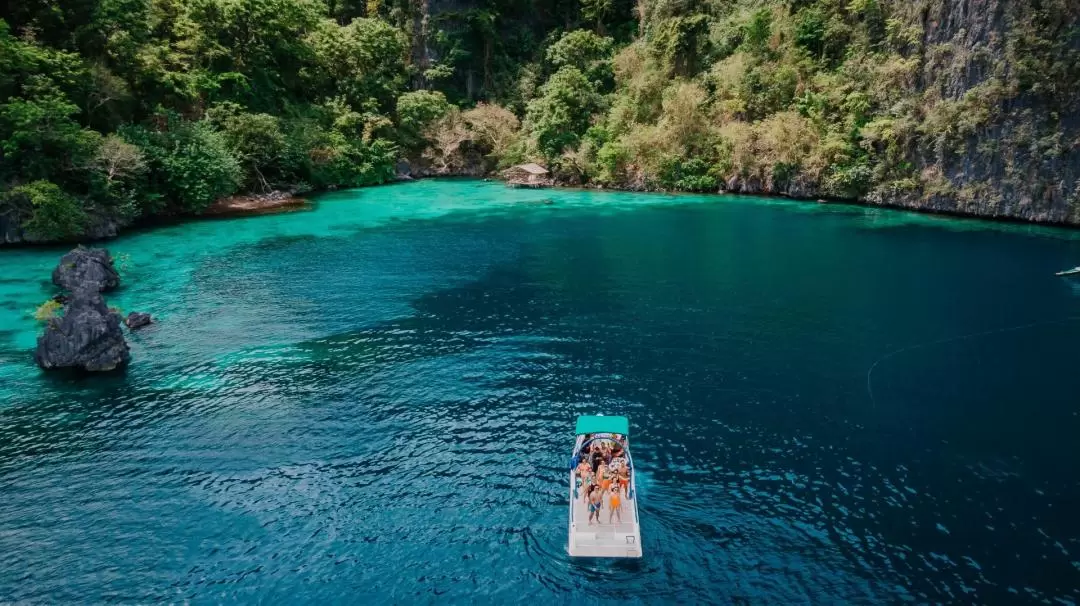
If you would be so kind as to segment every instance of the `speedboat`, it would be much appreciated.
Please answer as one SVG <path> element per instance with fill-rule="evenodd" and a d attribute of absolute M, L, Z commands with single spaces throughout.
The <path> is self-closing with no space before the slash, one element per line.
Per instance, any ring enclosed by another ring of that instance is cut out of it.
<path fill-rule="evenodd" d="M 629 421 L 626 416 L 579 416 L 576 425 L 576 439 L 569 467 L 569 529 L 568 552 L 570 556 L 602 558 L 641 558 L 642 550 L 637 503 L 637 486 L 628 442 Z M 600 478 L 598 472 L 609 470 L 609 475 Z"/>
<path fill-rule="evenodd" d="M 1055 273 L 1056 276 L 1065 276 L 1080 275 L 1080 266 L 1071 269 Z"/>

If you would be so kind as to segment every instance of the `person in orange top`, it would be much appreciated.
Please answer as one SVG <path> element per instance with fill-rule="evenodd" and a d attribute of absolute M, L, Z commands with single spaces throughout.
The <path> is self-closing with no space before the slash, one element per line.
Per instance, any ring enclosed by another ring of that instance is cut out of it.
<path fill-rule="evenodd" d="M 610 508 L 609 519 L 609 524 L 612 524 L 612 517 L 618 517 L 619 522 L 621 523 L 621 500 L 618 487 L 614 487 L 610 492 L 609 503 Z"/>

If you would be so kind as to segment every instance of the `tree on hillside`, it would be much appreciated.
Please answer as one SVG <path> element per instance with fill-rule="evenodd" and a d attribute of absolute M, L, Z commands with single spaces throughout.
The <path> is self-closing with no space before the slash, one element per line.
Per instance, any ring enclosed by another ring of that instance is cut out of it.
<path fill-rule="evenodd" d="M 559 156 L 566 148 L 575 146 L 589 126 L 592 115 L 601 109 L 603 100 L 595 87 L 577 67 L 567 66 L 560 68 L 540 89 L 540 96 L 529 103 L 527 110 L 527 127 L 535 138 L 538 149 L 549 161 Z"/>

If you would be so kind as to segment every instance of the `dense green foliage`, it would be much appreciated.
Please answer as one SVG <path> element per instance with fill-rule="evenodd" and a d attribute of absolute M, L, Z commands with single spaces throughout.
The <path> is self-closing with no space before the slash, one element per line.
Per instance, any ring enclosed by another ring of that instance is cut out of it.
<path fill-rule="evenodd" d="M 392 121 L 398 96 L 405 91 L 409 76 L 407 35 L 385 19 L 314 0 L 85 0 L 77 2 L 16 3 L 0 10 L 0 161 L 0 228 L 21 230 L 27 240 L 77 238 L 85 229 L 111 221 L 123 223 L 156 213 L 198 213 L 216 199 L 241 191 L 364 185 L 388 181 L 399 155 L 399 140 Z"/>
<path fill-rule="evenodd" d="M 538 152 L 552 160 L 567 175 L 624 187 L 764 192 L 893 201 L 911 199 L 963 210 L 964 199 L 992 205 L 997 189 L 1011 187 L 1016 197 L 1033 196 L 1029 182 L 1066 182 L 1044 196 L 1047 207 L 1067 209 L 1066 196 L 1077 189 L 1069 177 L 1080 163 L 1058 144 L 1080 134 L 1068 128 L 1080 107 L 1076 88 L 1054 87 L 1039 74 L 1056 73 L 1057 82 L 1075 82 L 1080 75 L 1080 40 L 1076 7 L 1056 0 L 1033 4 L 1000 2 L 1000 9 L 972 15 L 950 1 L 835 0 L 666 2 L 643 2 L 642 34 L 621 49 L 611 62 L 617 84 L 588 123 L 603 135 L 580 143 L 581 122 L 559 124 L 560 139 L 552 146 L 547 121 L 532 120 Z M 1001 31 L 984 39 L 965 35 L 965 28 Z M 1063 165 L 1052 168 L 1038 162 L 1049 150 Z M 1080 206 L 1073 199 L 1072 217 L 1080 219 Z M 1002 166 L 1002 151 L 1011 159 Z"/>
<path fill-rule="evenodd" d="M 8 203 L 16 207 L 22 206 L 30 211 L 29 217 L 24 226 L 31 237 L 39 240 L 52 239 L 65 239 L 78 236 L 85 228 L 87 221 L 86 213 L 78 201 L 61 190 L 56 184 L 43 180 L 39 180 L 13 188 L 6 196 Z"/>
<path fill-rule="evenodd" d="M 546 162 L 565 181 L 650 189 L 729 190 L 923 203 L 943 208 L 997 211 L 1011 196 L 1057 220 L 1080 220 L 1076 116 L 1080 109 L 1080 35 L 1076 8 L 1066 0 L 992 1 L 993 9 L 972 15 L 952 0 L 483 0 L 412 2 L 404 0 L 45 0 L 0 6 L 0 233 L 19 229 L 31 239 L 73 238 L 97 225 L 162 213 L 198 213 L 218 198 L 239 192 L 369 185 L 391 180 L 400 159 L 422 173 L 480 173 L 528 159 Z"/>

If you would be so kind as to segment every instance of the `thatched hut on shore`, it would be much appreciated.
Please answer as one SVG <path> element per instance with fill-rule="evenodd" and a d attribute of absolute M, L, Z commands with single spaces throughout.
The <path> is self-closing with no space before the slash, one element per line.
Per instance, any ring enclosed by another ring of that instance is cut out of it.
<path fill-rule="evenodd" d="M 525 187 L 536 188 L 547 187 L 553 185 L 553 181 L 548 170 L 542 166 L 535 163 L 528 163 L 517 165 L 505 170 L 503 174 L 506 184 L 511 187 Z"/>

